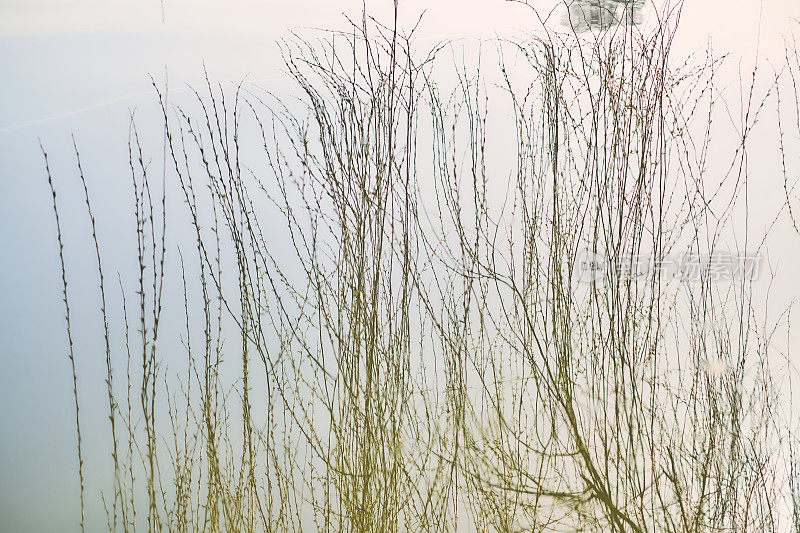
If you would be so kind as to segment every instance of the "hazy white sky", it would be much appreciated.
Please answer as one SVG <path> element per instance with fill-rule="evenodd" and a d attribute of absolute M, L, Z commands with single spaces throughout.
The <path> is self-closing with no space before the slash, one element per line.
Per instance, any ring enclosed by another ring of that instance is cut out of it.
<path fill-rule="evenodd" d="M 75 510 L 73 428 L 70 385 L 62 335 L 63 324 L 52 223 L 38 142 L 41 137 L 63 169 L 71 170 L 70 133 L 77 133 L 103 201 L 98 209 L 114 210 L 121 205 L 108 199 L 120 190 L 109 184 L 120 171 L 117 162 L 125 162 L 129 110 L 153 103 L 149 74 L 160 76 L 168 68 L 171 88 L 201 81 L 204 64 L 213 80 L 236 82 L 247 76 L 265 86 L 281 83 L 282 74 L 275 41 L 294 29 L 343 27 L 343 14 L 360 17 L 361 0 L 163 0 L 142 0 L 0 0 L 0 255 L 0 464 L 0 531 L 63 530 L 63 512 Z M 728 52 L 747 67 L 757 49 L 764 60 L 781 61 L 785 37 L 793 30 L 800 36 L 800 0 L 687 0 L 674 52 L 678 55 L 705 48 L 710 41 L 717 53 Z M 406 26 L 427 10 L 419 35 L 434 40 L 503 36 L 522 37 L 540 25 L 528 7 L 502 0 L 400 1 L 401 21 Z M 367 10 L 388 21 L 391 0 L 367 0 Z M 557 3 L 553 0 L 530 0 L 545 15 Z M 77 278 L 92 267 L 78 257 L 74 265 Z M 85 381 L 103 381 L 89 371 Z M 555 14 L 552 25 L 557 26 L 561 17 Z"/>
<path fill-rule="evenodd" d="M 278 66 L 274 43 L 290 29 L 343 27 L 343 13 L 358 17 L 363 3 L 357 0 L 316 1 L 231 0 L 117 0 L 0 0 L 0 71 L 7 82 L 0 88 L 0 135 L 50 119 L 64 119 L 77 113 L 114 104 L 123 111 L 133 96 L 147 92 L 147 74 L 170 68 L 170 78 L 182 82 L 198 81 L 199 66 L 205 61 L 214 79 L 237 80 L 248 74 L 257 79 L 271 78 Z M 800 3 L 796 0 L 687 0 L 676 51 L 702 49 L 711 38 L 716 49 L 748 56 L 758 47 L 762 54 L 779 58 L 783 52 L 783 39 L 800 17 Z M 419 35 L 431 40 L 502 36 L 523 36 L 540 25 L 528 7 L 502 0 L 447 0 L 435 2 L 407 0 L 400 2 L 401 22 L 410 25 L 424 10 L 426 14 Z M 369 0 L 366 7 L 379 17 L 388 17 L 393 6 L 391 0 Z M 543 16 L 559 4 L 554 0 L 531 1 Z M 560 19 L 560 11 L 551 18 L 556 27 Z"/>
<path fill-rule="evenodd" d="M 247 74 L 258 79 L 269 78 L 277 67 L 274 42 L 290 29 L 343 27 L 343 13 L 358 17 L 363 3 L 357 0 L 316 1 L 260 0 L 148 0 L 0 0 L 0 69 L 6 82 L 0 88 L 0 134 L 50 119 L 64 119 L 77 113 L 116 103 L 123 112 L 132 96 L 147 91 L 147 74 L 170 68 L 171 79 L 186 82 L 198 80 L 199 67 L 204 61 L 215 79 L 238 80 Z M 704 48 L 711 37 L 716 49 L 748 56 L 758 47 L 764 56 L 780 57 L 783 52 L 783 40 L 790 28 L 800 26 L 800 3 L 796 0 L 687 0 L 676 51 Z M 419 35 L 432 40 L 501 36 L 522 36 L 540 26 L 532 12 L 522 5 L 501 0 L 447 0 L 435 2 L 407 0 L 400 2 L 401 21 L 409 25 L 424 10 L 426 14 Z M 380 18 L 389 16 L 392 6 L 391 0 L 369 0 L 366 7 Z M 531 1 L 543 16 L 559 3 L 554 0 Z M 561 19 L 557 11 L 552 20 L 555 26 Z"/>

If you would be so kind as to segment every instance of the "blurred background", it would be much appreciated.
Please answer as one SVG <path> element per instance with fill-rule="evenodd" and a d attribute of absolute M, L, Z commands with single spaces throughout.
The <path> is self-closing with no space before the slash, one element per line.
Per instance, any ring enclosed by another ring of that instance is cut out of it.
<path fill-rule="evenodd" d="M 130 214 L 127 140 L 131 113 L 146 117 L 158 112 L 151 77 L 161 84 L 167 81 L 176 99 L 205 83 L 204 69 L 213 83 L 235 84 L 245 80 L 276 92 L 288 88 L 276 42 L 294 32 L 309 36 L 322 29 L 347 28 L 346 16 L 358 20 L 364 7 L 379 20 L 390 22 L 393 6 L 390 0 L 269 1 L 265 0 L 0 0 L 0 531 L 69 531 L 78 527 L 73 403 L 60 296 L 60 274 L 50 200 L 39 142 L 45 146 L 56 174 L 74 175 L 73 133 L 80 146 L 108 253 L 125 250 L 121 218 Z M 546 26 L 557 29 L 570 20 L 587 32 L 612 26 L 630 8 L 630 19 L 644 25 L 656 15 L 649 1 L 622 7 L 616 0 L 576 2 L 569 8 L 550 0 L 530 0 L 535 12 L 522 3 L 497 0 L 400 0 L 400 27 L 411 27 L 424 12 L 417 37 L 432 43 L 451 39 L 455 47 L 498 38 L 522 39 Z M 730 85 L 751 75 L 756 58 L 767 72 L 784 58 L 786 40 L 799 33 L 800 3 L 795 0 L 686 0 L 673 51 L 675 58 L 712 49 L 719 55 L 730 54 L 727 73 Z M 79 332 L 95 319 L 95 303 L 80 308 L 81 293 L 94 287 L 93 250 L 85 247 L 86 215 L 65 213 L 65 236 L 76 304 L 75 324 Z M 80 361 L 85 398 L 101 398 L 104 363 L 99 351 L 97 359 Z M 776 160 L 752 163 L 763 173 L 763 202 L 780 202 L 782 191 Z M 796 235 L 786 232 L 784 256 L 772 260 L 792 271 L 799 255 Z M 786 277 L 776 305 L 789 303 L 796 295 L 794 277 Z M 87 438 L 86 467 L 104 451 Z M 86 416 L 101 416 L 105 406 L 83 401 Z M 64 190 L 66 205 L 79 205 L 81 190 Z M 756 139 L 755 159 L 761 142 L 765 151 L 775 147 L 775 138 Z M 738 88 L 734 88 L 730 100 L 738 104 Z M 98 346 L 77 346 L 87 354 Z M 160 140 L 157 127 L 153 147 Z"/>

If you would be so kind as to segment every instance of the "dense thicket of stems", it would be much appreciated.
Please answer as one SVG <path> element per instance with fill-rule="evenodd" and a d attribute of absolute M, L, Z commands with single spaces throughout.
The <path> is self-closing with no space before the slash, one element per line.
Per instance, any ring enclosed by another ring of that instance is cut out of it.
<path fill-rule="evenodd" d="M 746 203 L 746 138 L 764 104 L 750 96 L 738 147 L 725 180 L 706 178 L 718 61 L 710 57 L 678 64 L 669 52 L 679 13 L 673 12 L 651 31 L 625 24 L 589 34 L 547 32 L 526 42 L 500 43 L 496 86 L 488 69 L 457 64 L 451 82 L 442 81 L 444 46 L 420 53 L 412 36 L 367 18 L 317 44 L 298 39 L 285 43 L 283 56 L 298 93 L 288 100 L 243 84 L 230 91 L 209 82 L 188 106 L 175 106 L 155 81 L 164 126 L 163 182 L 155 182 L 132 118 L 129 143 L 138 267 L 134 287 L 138 312 L 129 314 L 122 278 L 122 322 L 109 321 L 102 255 L 88 188 L 84 189 L 97 256 L 112 440 L 113 498 L 104 498 L 110 530 L 243 531 L 779 531 L 798 521 L 798 472 L 769 363 L 773 335 L 756 325 L 750 279 L 719 283 L 710 265 L 700 265 L 696 279 L 666 276 L 662 266 L 680 254 L 711 255 L 720 251 L 733 214 Z M 513 146 L 513 165 L 494 159 L 493 137 Z M 158 331 L 164 312 L 183 317 L 181 329 Z M 163 353 L 163 335 L 180 338 L 185 354 Z M 112 346 L 108 329 L 124 329 L 125 347 Z M 787 54 L 786 76 L 797 76 L 797 55 Z M 786 170 L 787 211 L 792 215 L 793 181 Z M 125 374 L 111 367 L 118 349 L 124 358 Z M 586 277 L 587 256 L 605 260 Z M 163 369 L 166 360 L 182 369 L 180 376 Z"/>

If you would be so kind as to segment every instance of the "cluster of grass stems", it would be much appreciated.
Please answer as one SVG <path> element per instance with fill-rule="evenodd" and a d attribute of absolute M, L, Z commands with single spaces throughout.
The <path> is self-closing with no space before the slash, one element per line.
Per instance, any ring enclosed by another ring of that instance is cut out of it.
<path fill-rule="evenodd" d="M 189 106 L 175 106 L 154 82 L 163 117 L 163 172 L 151 168 L 132 118 L 128 145 L 137 261 L 135 278 L 110 281 L 77 146 L 75 151 L 96 253 L 113 477 L 102 497 L 109 530 L 118 531 L 785 531 L 800 524 L 799 471 L 769 361 L 773 336 L 754 319 L 751 280 L 734 281 L 723 287 L 706 274 L 691 283 L 665 278 L 655 269 L 633 277 L 612 266 L 645 255 L 657 262 L 680 252 L 712 253 L 721 245 L 723 229 L 746 200 L 748 135 L 764 105 L 749 94 L 739 144 L 725 179 L 706 175 L 718 59 L 707 57 L 677 65 L 669 52 L 679 13 L 666 11 L 659 26 L 647 31 L 630 24 L 588 34 L 545 32 L 529 41 L 497 44 L 499 84 L 483 68 L 445 61 L 443 45 L 420 53 L 412 31 L 406 34 L 366 18 L 318 43 L 295 39 L 284 46 L 285 65 L 297 89 L 292 101 L 241 85 L 230 91 L 209 82 Z M 67 277 L 53 178 L 48 167 L 59 239 L 76 420 L 83 531 L 85 493 L 77 368 L 98 359 L 73 350 Z M 585 249 L 608 257 L 610 265 L 588 282 L 575 281 Z M 511 159 L 494 162 L 491 138 L 501 134 Z M 121 294 L 121 320 L 112 320 L 106 296 Z M 782 77 L 798 75 L 797 55 L 788 54 Z M 159 329 L 165 314 L 182 318 L 183 328 Z M 792 221 L 793 180 L 786 170 L 786 207 Z M 164 353 L 164 335 L 178 338 L 183 351 Z M 728 371 L 720 375 L 707 372 L 709 361 L 722 361 Z M 504 112 L 492 114 L 490 103 L 499 98 Z M 124 335 L 124 345 L 115 346 L 113 330 Z M 796 91 L 782 101 L 799 102 Z M 441 83 L 443 69 L 454 81 Z"/>

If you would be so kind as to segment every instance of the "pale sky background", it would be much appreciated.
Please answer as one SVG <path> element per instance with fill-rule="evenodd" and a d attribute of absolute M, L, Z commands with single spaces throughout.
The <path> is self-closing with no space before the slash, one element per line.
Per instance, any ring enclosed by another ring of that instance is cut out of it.
<path fill-rule="evenodd" d="M 77 529 L 73 415 L 70 375 L 66 356 L 54 229 L 38 141 L 39 137 L 51 153 L 53 165 L 66 179 L 74 174 L 70 135 L 76 133 L 94 186 L 99 220 L 113 221 L 103 231 L 114 240 L 114 213 L 128 208 L 127 195 L 127 133 L 130 109 L 151 110 L 154 103 L 149 74 L 162 79 L 166 67 L 171 87 L 201 83 L 204 63 L 213 82 L 238 82 L 245 77 L 268 89 L 285 86 L 275 42 L 292 30 L 343 27 L 342 13 L 359 18 L 361 1 L 164 0 L 163 6 L 158 0 L 0 0 L 0 531 L 72 531 Z M 763 61 L 781 62 L 785 38 L 793 31 L 800 39 L 800 0 L 687 0 L 673 54 L 678 55 L 705 48 L 711 42 L 716 53 L 727 52 L 749 72 L 756 49 Z M 401 0 L 401 19 L 409 22 L 428 10 L 419 34 L 430 41 L 524 36 L 539 25 L 527 8 L 500 0 L 427 1 Z M 800 237 L 785 231 L 784 255 L 774 258 L 787 272 L 777 298 L 783 304 L 800 295 L 800 288 L 789 274 L 797 269 Z M 71 257 L 76 301 L 94 285 L 93 257 L 76 253 Z M 767 161 L 764 167 L 764 197 L 780 191 L 782 181 Z M 388 21 L 391 0 L 367 0 L 367 9 Z M 102 382 L 102 361 L 85 371 L 85 382 Z M 94 320 L 95 303 L 74 315 L 73 321 Z M 87 417 L 104 410 L 84 400 Z M 88 447 L 87 464 L 106 451 Z M 531 1 L 546 13 L 553 0 Z M 85 228 L 74 222 L 76 241 Z M 66 202 L 78 193 L 65 191 Z"/>

